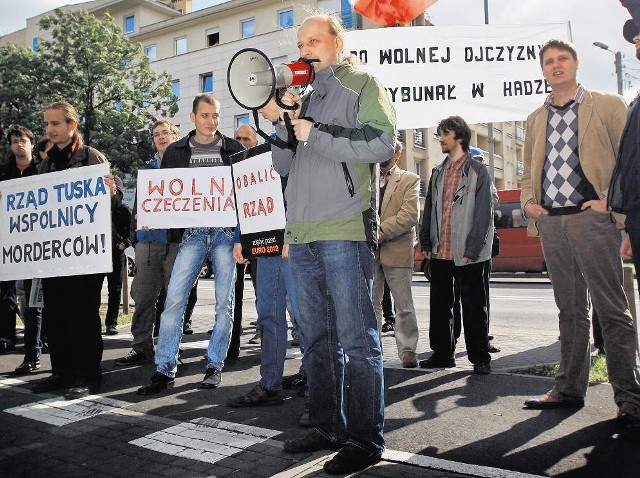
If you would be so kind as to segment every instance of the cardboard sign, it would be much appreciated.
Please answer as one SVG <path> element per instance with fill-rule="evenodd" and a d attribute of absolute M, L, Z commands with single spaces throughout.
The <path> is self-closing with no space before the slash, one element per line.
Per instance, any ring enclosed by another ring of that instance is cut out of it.
<path fill-rule="evenodd" d="M 231 169 L 228 165 L 215 167 L 152 169 L 138 171 L 137 188 L 137 227 L 162 228 L 215 227 L 235 227 L 237 223 Z"/>
<path fill-rule="evenodd" d="M 281 255 L 284 241 L 284 228 L 286 224 L 285 207 L 282 191 L 282 180 L 273 167 L 272 162 L 270 144 L 264 144 L 236 154 L 231 157 L 233 164 L 233 175 L 243 250 L 243 255 L 248 258 L 260 256 L 272 256 Z"/>
<path fill-rule="evenodd" d="M 0 182 L 0 241 L 2 252 L 0 268 L 1 281 L 112 272 L 111 237 L 111 194 L 102 177 L 109 172 L 109 164 L 100 164 Z"/>

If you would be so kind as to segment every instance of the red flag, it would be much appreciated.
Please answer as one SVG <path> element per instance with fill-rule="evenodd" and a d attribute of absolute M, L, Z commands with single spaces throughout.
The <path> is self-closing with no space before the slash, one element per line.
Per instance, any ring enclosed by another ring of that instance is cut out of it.
<path fill-rule="evenodd" d="M 434 4 L 437 0 L 351 0 L 355 11 L 365 17 L 379 24 L 390 26 L 398 24 L 407 24 L 413 20 L 426 10 L 430 6 Z"/>

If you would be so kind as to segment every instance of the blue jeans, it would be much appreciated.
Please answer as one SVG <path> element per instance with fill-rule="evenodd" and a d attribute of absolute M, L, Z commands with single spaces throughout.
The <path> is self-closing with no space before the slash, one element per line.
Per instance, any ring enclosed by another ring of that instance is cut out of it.
<path fill-rule="evenodd" d="M 300 315 L 296 298 L 289 260 L 281 257 L 259 257 L 257 263 L 257 308 L 259 325 L 262 339 L 262 346 L 260 372 L 261 376 L 260 383 L 265 390 L 280 390 L 282 386 L 284 363 L 286 356 L 288 327 L 286 318 L 287 302 L 288 297 L 291 307 L 292 320 L 297 321 Z M 304 341 L 300 344 L 304 349 Z"/>
<path fill-rule="evenodd" d="M 369 452 L 381 453 L 384 449 L 384 397 L 382 352 L 372 300 L 374 256 L 367 242 L 341 241 L 318 241 L 307 244 L 291 244 L 289 254 L 300 313 L 300 329 L 306 341 L 305 364 L 308 377 L 311 425 L 328 439 L 335 442 L 348 441 Z M 345 364 L 345 354 L 349 359 Z"/>
<path fill-rule="evenodd" d="M 236 264 L 232 256 L 234 240 L 232 228 L 192 228 L 186 230 L 178 251 L 167 289 L 165 308 L 160 321 L 160 328 L 155 358 L 157 371 L 169 377 L 175 377 L 179 347 L 183 331 L 183 317 L 190 292 L 207 257 L 211 259 L 215 280 L 215 321 L 213 325 L 207 353 L 208 360 L 207 367 L 222 370 L 230 341 L 233 321 L 234 287 L 236 276 Z"/>

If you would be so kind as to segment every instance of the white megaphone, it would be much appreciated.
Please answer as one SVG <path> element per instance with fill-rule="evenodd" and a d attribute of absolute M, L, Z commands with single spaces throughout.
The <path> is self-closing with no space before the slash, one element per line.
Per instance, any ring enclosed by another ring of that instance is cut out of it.
<path fill-rule="evenodd" d="M 245 109 L 256 110 L 264 107 L 273 96 L 280 107 L 291 110 L 298 107 L 281 104 L 280 93 L 288 88 L 295 87 L 304 87 L 310 84 L 314 78 L 314 71 L 311 65 L 312 61 L 302 58 L 295 62 L 282 64 L 274 66 L 268 58 L 262 51 L 251 48 L 246 48 L 236 53 L 230 61 L 227 74 L 227 79 L 229 90 L 234 100 Z"/>

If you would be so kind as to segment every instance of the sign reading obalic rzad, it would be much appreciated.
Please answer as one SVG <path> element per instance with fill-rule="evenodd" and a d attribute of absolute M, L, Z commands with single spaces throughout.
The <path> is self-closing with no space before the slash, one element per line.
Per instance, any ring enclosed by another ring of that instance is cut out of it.
<path fill-rule="evenodd" d="M 284 200 L 282 190 L 282 180 L 273 167 L 270 146 L 269 144 L 264 144 L 236 154 L 231 157 L 233 165 L 233 175 L 244 258 L 281 255 L 284 241 L 284 229 L 286 224 Z"/>
<path fill-rule="evenodd" d="M 530 112 L 542 104 L 551 89 L 542 74 L 539 52 L 542 45 L 552 39 L 570 39 L 569 23 L 556 24 L 450 26 L 419 26 L 349 31 L 345 36 L 345 53 L 352 53 L 363 63 L 362 68 L 376 77 L 384 86 L 397 114 L 397 130 L 434 127 L 440 120 L 453 115 L 460 115 L 470 124 L 524 120 Z"/>
<path fill-rule="evenodd" d="M 41 175 L 0 182 L 0 241 L 2 252 L 0 268 L 0 281 L 112 272 L 111 237 L 111 194 L 102 177 L 109 172 L 109 164 L 101 164 Z"/>
<path fill-rule="evenodd" d="M 157 229 L 203 227 L 235 227 L 237 222 L 233 192 L 233 183 L 230 166 L 216 166 L 212 167 L 152 169 L 138 171 L 137 190 L 137 223 L 139 228 L 146 227 Z"/>

